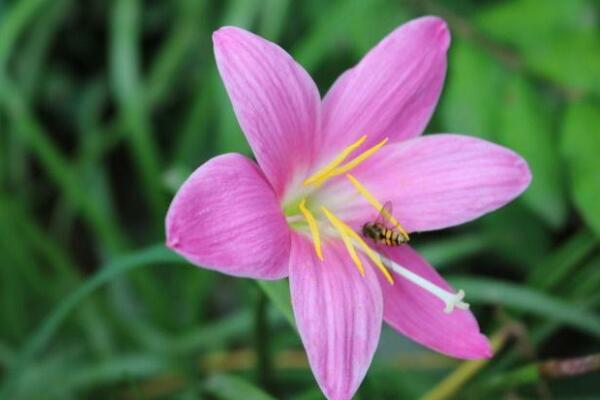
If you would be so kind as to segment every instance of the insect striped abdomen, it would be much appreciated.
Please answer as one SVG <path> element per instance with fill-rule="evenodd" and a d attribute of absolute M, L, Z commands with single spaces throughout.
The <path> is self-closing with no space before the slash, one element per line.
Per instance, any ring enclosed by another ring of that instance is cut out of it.
<path fill-rule="evenodd" d="M 397 246 L 398 245 L 403 244 L 404 242 L 403 238 L 400 233 L 393 231 L 392 230 L 392 235 L 391 240 L 392 244 Z"/>
<path fill-rule="evenodd" d="M 375 242 L 379 244 L 390 246 L 397 246 L 406 242 L 403 237 L 400 233 L 386 227 L 383 224 L 371 222 L 364 225 L 362 231 L 363 235 L 371 239 Z"/>

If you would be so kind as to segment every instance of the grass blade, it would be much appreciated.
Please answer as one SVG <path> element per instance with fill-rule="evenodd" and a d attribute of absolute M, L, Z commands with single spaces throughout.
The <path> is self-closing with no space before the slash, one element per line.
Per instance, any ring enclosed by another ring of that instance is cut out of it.
<path fill-rule="evenodd" d="M 98 273 L 61 301 L 33 334 L 17 357 L 16 361 L 8 373 L 8 376 L 0 392 L 0 399 L 8 399 L 20 374 L 35 357 L 49 342 L 70 313 L 87 297 L 97 289 L 119 276 L 134 269 L 159 263 L 176 262 L 182 260 L 162 245 L 156 245 L 117 259 L 100 268 Z"/>
<path fill-rule="evenodd" d="M 581 330 L 600 338 L 600 316 L 579 305 L 572 304 L 555 298 L 530 288 L 488 278 L 473 278 L 456 276 L 448 279 L 455 287 L 463 289 L 467 294 L 467 300 L 476 303 L 486 303 L 500 305 L 517 310 L 537 315 L 548 320 L 559 322 Z"/>

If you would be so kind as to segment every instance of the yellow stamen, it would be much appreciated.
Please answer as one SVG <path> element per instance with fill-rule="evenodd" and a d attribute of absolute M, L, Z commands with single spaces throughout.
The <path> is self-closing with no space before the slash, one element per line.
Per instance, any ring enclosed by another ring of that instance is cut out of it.
<path fill-rule="evenodd" d="M 364 268 L 360 259 L 358 256 L 350 238 L 347 233 L 344 224 L 328 210 L 323 206 L 321 208 L 331 223 L 334 227 L 339 233 L 342 239 L 351 258 L 356 265 L 361 275 L 364 277 L 365 273 Z"/>
<path fill-rule="evenodd" d="M 327 178 L 343 174 L 353 169 L 380 149 L 384 145 L 388 142 L 388 138 L 384 138 L 384 139 L 374 146 L 362 153 L 351 161 L 333 170 Z"/>
<path fill-rule="evenodd" d="M 394 284 L 394 280 L 386 267 L 385 267 L 380 258 L 375 251 L 373 251 L 361 237 L 349 227 L 346 224 L 346 230 L 349 235 L 360 245 L 365 253 L 380 270 L 383 274 L 390 284 Z"/>
<path fill-rule="evenodd" d="M 307 209 L 305 205 L 307 200 L 303 198 L 299 205 L 299 208 L 302 213 L 307 221 L 312 238 L 316 253 L 320 260 L 323 261 L 323 257 L 322 253 L 320 235 L 316 221 L 314 217 L 311 212 Z"/>
<path fill-rule="evenodd" d="M 350 174 L 346 174 L 346 176 L 359 192 L 377 211 L 382 213 L 382 215 L 392 223 L 395 229 L 397 229 L 407 241 L 409 239 L 409 235 L 403 228 L 400 224 L 388 211 L 384 209 L 382 204 L 358 181 L 355 177 Z"/>
<path fill-rule="evenodd" d="M 365 151 L 355 158 L 347 163 L 333 169 L 319 179 L 315 183 L 317 186 L 322 184 L 325 181 L 331 178 L 336 176 L 341 175 L 353 169 L 364 161 L 372 155 L 387 143 L 388 139 L 387 137 L 374 146 Z"/>
<path fill-rule="evenodd" d="M 304 185 L 309 185 L 321 180 L 321 179 L 327 175 L 345 160 L 345 158 L 362 144 L 367 139 L 367 135 L 363 135 L 359 140 L 347 147 L 333 160 L 310 177 L 304 181 Z"/>
<path fill-rule="evenodd" d="M 390 284 L 394 283 L 392 276 L 382 262 L 380 258 L 375 251 L 372 250 L 361 237 L 342 221 L 334 215 L 326 208 L 322 206 L 322 210 L 330 221 L 342 236 L 345 244 L 346 244 L 345 236 L 349 236 L 353 240 L 358 243 L 365 253 L 371 260 L 382 272 Z M 354 248 L 350 242 L 350 245 L 353 252 L 355 252 Z M 348 244 L 346 247 L 349 248 Z"/>

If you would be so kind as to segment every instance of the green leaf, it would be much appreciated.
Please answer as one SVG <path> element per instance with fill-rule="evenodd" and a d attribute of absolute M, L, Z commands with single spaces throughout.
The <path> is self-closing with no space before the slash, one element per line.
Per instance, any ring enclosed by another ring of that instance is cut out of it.
<path fill-rule="evenodd" d="M 222 25 L 231 25 L 240 27 L 246 29 L 251 29 L 252 25 L 261 11 L 261 2 L 257 0 L 233 0 L 228 3 L 224 11 L 224 15 L 220 21 Z"/>
<path fill-rule="evenodd" d="M 411 19 L 403 8 L 406 6 L 399 2 L 387 2 L 380 0 L 372 0 L 368 2 L 355 2 L 355 9 L 356 13 L 353 17 L 357 21 L 346 21 L 345 28 L 349 37 L 347 39 L 352 47 L 355 55 L 358 59 L 362 58 L 370 49 L 401 24 Z M 365 20 L 377 21 L 377 24 L 370 24 L 360 23 Z"/>
<path fill-rule="evenodd" d="M 588 0 L 554 0 L 551 6 L 545 6 L 537 0 L 514 1 L 499 2 L 497 6 L 489 8 L 476 18 L 478 28 L 497 40 L 516 47 L 526 67 L 539 74 L 571 89 L 590 89 L 600 93 L 600 44 L 598 27 L 593 16 L 595 12 Z"/>
<path fill-rule="evenodd" d="M 205 389 L 212 394 L 219 400 L 236 400 L 240 399 L 251 400 L 274 400 L 274 398 L 264 392 L 249 382 L 239 377 L 230 375 L 215 375 L 208 378 L 205 382 Z"/>
<path fill-rule="evenodd" d="M 485 249 L 489 246 L 490 237 L 480 234 L 465 234 L 461 236 L 456 235 L 452 237 L 427 242 L 415 245 L 416 249 L 432 265 L 438 270 L 447 268 L 450 264 L 455 263 L 464 259 L 475 255 Z"/>
<path fill-rule="evenodd" d="M 223 316 L 215 321 L 204 321 L 196 326 L 186 329 L 176 335 L 168 335 L 145 323 L 135 320 L 129 321 L 127 328 L 140 344 L 146 347 L 149 351 L 165 353 L 174 356 L 188 355 L 199 351 L 217 348 L 226 347 L 227 342 L 237 340 L 252 328 L 253 324 L 252 314 L 249 310 L 243 309 L 230 315 Z"/>
<path fill-rule="evenodd" d="M 150 113 L 142 84 L 141 69 L 140 48 L 139 44 L 140 38 L 142 6 L 138 0 L 120 0 L 115 3 L 112 15 L 111 26 L 110 60 L 111 66 L 110 70 L 114 92 L 126 128 L 127 138 L 141 181 L 145 186 L 145 198 L 157 221 L 163 217 L 165 206 L 165 199 L 161 191 L 160 178 L 162 170 L 158 148 L 154 139 L 150 117 Z"/>
<path fill-rule="evenodd" d="M 493 279 L 461 277 L 455 276 L 448 279 L 457 288 L 463 289 L 466 293 L 466 300 L 475 304 L 484 303 L 496 305 L 502 305 L 516 310 L 534 314 L 548 320 L 562 323 L 581 330 L 600 338 L 600 316 L 579 305 L 574 305 L 529 288 Z"/>
<path fill-rule="evenodd" d="M 262 36 L 272 41 L 278 41 L 285 25 L 286 20 L 289 16 L 291 0 L 266 0 L 263 4 L 261 12 L 261 22 L 259 32 Z"/>
<path fill-rule="evenodd" d="M 542 45 L 538 45 L 530 50 L 524 50 L 524 59 L 531 69 L 543 76 L 566 86 L 569 92 L 575 92 L 587 89 L 600 93 L 600 46 L 600 31 L 594 32 L 570 32 L 547 41 Z"/>
<path fill-rule="evenodd" d="M 49 2 L 46 0 L 25 0 L 14 4 L 9 12 L 5 12 L 2 16 L 2 24 L 0 24 L 0 36 L 2 39 L 0 42 L 0 76 L 5 73 L 4 69 L 6 68 L 9 56 L 17 43 L 19 37 L 30 25 L 32 20 L 44 5 Z"/>
<path fill-rule="evenodd" d="M 575 298 L 582 299 L 589 302 L 593 298 L 598 296 L 598 289 L 600 286 L 600 256 L 596 256 L 590 261 L 586 263 L 570 278 L 569 287 L 570 297 Z"/>
<path fill-rule="evenodd" d="M 588 102 L 571 102 L 564 118 L 561 149 L 566 161 L 570 179 L 570 188 L 576 207 L 588 225 L 594 230 L 596 234 L 600 235 L 600 136 L 598 132 L 600 125 L 600 108 Z"/>
<path fill-rule="evenodd" d="M 356 30 L 366 26 L 363 19 L 375 9 L 389 6 L 389 4 L 382 5 L 380 0 L 375 3 L 357 0 L 336 2 L 318 2 L 313 16 L 315 20 L 310 30 L 298 40 L 291 53 L 307 71 L 311 72 L 317 69 L 321 61 L 332 54 L 339 54 L 345 49 L 357 50 L 363 48 L 366 42 L 372 43 L 377 40 L 370 35 L 354 44 Z M 346 65 L 339 71 L 340 73 L 352 65 Z M 375 31 L 382 28 L 374 27 L 370 24 Z"/>
<path fill-rule="evenodd" d="M 544 7 L 538 0 L 500 1 L 482 11 L 475 19 L 478 28 L 496 39 L 522 47 L 532 47 L 542 43 L 551 36 L 558 36 L 581 27 L 589 26 L 590 22 L 586 14 L 589 10 L 585 0 L 553 0 L 551 7 Z"/>
<path fill-rule="evenodd" d="M 177 6 L 180 19 L 179 23 L 174 25 L 168 37 L 163 43 L 153 61 L 149 71 L 145 90 L 147 101 L 149 105 L 160 103 L 166 96 L 171 94 L 178 86 L 177 81 L 186 75 L 180 72 L 193 50 L 195 52 L 202 35 L 209 37 L 207 33 L 198 29 L 197 22 L 206 11 L 204 1 L 178 1 Z"/>
<path fill-rule="evenodd" d="M 161 263 L 182 261 L 182 259 L 160 244 L 117 259 L 100 268 L 99 272 L 62 300 L 34 332 L 27 341 L 12 367 L 8 372 L 7 377 L 0 391 L 0 398 L 8 398 L 19 376 L 50 341 L 65 320 L 78 305 L 98 288 L 127 272 L 139 267 Z"/>
<path fill-rule="evenodd" d="M 449 54 L 450 59 L 449 74 L 445 91 L 440 104 L 440 113 L 445 131 L 475 135 L 486 139 L 493 140 L 495 136 L 499 111 L 500 99 L 498 95 L 503 87 L 506 71 L 478 47 L 470 43 L 458 40 L 453 46 Z"/>
<path fill-rule="evenodd" d="M 552 288 L 558 285 L 573 272 L 590 253 L 593 252 L 596 246 L 596 238 L 592 233 L 586 229 L 569 238 L 564 240 L 560 247 L 554 250 L 541 262 L 535 265 L 530 271 L 529 279 L 530 285 L 540 289 L 547 289 Z"/>
<path fill-rule="evenodd" d="M 161 374 L 165 374 L 173 371 L 173 362 L 167 357 L 146 353 L 144 354 L 129 354 L 110 358 L 105 360 L 88 362 L 82 362 L 74 358 L 61 362 L 60 357 L 57 361 L 55 356 L 37 363 L 29 367 L 21 382 L 17 399 L 52 398 L 65 398 L 67 393 L 74 393 L 116 385 L 125 381 L 146 379 Z M 52 387 L 52 397 L 48 392 L 48 387 Z M 64 352 L 59 355 L 65 356 Z"/>
<path fill-rule="evenodd" d="M 486 235 L 489 235 L 487 246 L 503 259 L 507 259 L 519 266 L 525 266 L 527 271 L 543 260 L 547 254 L 551 244 L 550 232 L 540 223 L 536 215 L 531 211 L 518 202 L 514 202 L 481 218 L 476 224 L 481 224 Z"/>
<path fill-rule="evenodd" d="M 12 81 L 4 80 L 0 75 L 0 105 L 4 106 L 15 123 L 15 131 L 35 155 L 43 166 L 45 171 L 60 189 L 63 195 L 72 205 L 81 209 L 82 215 L 96 234 L 112 253 L 124 247 L 125 240 L 118 225 L 114 220 L 103 215 L 96 203 L 96 199 L 90 196 L 87 190 L 82 190 L 82 184 L 76 172 L 53 141 L 49 132 L 45 130 L 28 107 L 24 99 Z"/>
<path fill-rule="evenodd" d="M 26 98 L 30 98 L 34 90 L 39 90 L 38 84 L 43 68 L 47 66 L 46 59 L 48 53 L 51 49 L 50 45 L 66 15 L 71 4 L 71 0 L 60 0 L 52 2 L 52 4 L 29 29 L 31 30 L 31 38 L 23 45 L 21 55 L 18 61 L 18 69 L 19 81 L 22 82 L 21 86 Z"/>
<path fill-rule="evenodd" d="M 251 156 L 252 152 L 238 123 L 231 102 L 223 85 L 215 69 L 214 78 L 212 82 L 213 88 L 209 89 L 215 93 L 214 105 L 209 105 L 217 108 L 218 117 L 217 121 L 219 134 L 216 138 L 216 149 L 218 153 L 235 152 Z"/>
<path fill-rule="evenodd" d="M 210 105 L 210 110 L 218 116 L 217 123 L 217 130 L 219 134 L 216 138 L 216 148 L 218 153 L 234 152 L 251 155 L 252 153 L 239 125 L 229 98 L 219 75 L 215 69 L 210 72 L 214 77 L 211 83 L 214 96 Z M 221 21 L 221 25 L 232 25 L 247 29 L 251 29 L 252 25 L 257 18 L 263 5 L 260 1 L 254 0 L 235 0 L 228 3 Z"/>
<path fill-rule="evenodd" d="M 258 285 L 265 293 L 275 306 L 284 316 L 293 328 L 295 328 L 295 321 L 292 308 L 289 287 L 288 280 L 281 279 L 283 280 L 271 281 L 256 281 Z"/>
<path fill-rule="evenodd" d="M 527 81 L 520 76 L 513 76 L 508 82 L 501 112 L 501 128 L 499 134 L 500 142 L 523 156 L 527 161 L 532 171 L 533 177 L 532 183 L 524 194 L 523 198 L 527 205 L 554 228 L 560 227 L 564 222 L 567 215 L 567 207 L 564 194 L 562 170 L 560 166 L 557 141 L 551 125 L 552 118 L 551 113 L 552 109 Z"/>

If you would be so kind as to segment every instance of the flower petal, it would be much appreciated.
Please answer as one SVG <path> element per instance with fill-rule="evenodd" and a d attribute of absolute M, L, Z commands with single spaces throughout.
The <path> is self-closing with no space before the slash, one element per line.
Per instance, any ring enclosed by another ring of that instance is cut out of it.
<path fill-rule="evenodd" d="M 318 260 L 310 241 L 295 233 L 292 237 L 292 246 L 290 264 L 290 285 L 293 307 L 298 329 L 308 356 L 310 365 L 318 383 L 329 400 L 349 400 L 355 392 L 363 379 L 370 364 L 379 339 L 382 319 L 382 304 L 381 291 L 373 270 L 367 266 L 365 278 L 361 276 L 340 243 L 328 241 L 323 249 L 324 261 Z"/>
<path fill-rule="evenodd" d="M 197 169 L 184 183 L 178 191 L 171 204 L 166 219 L 167 245 L 196 265 L 215 270 L 231 275 L 261 279 L 278 279 L 287 276 L 290 246 L 290 231 L 274 192 L 255 163 L 240 154 L 225 154 L 212 159 Z"/>
<path fill-rule="evenodd" d="M 213 36 L 215 54 L 218 68 L 232 103 L 239 122 L 261 168 L 278 195 L 282 195 L 287 184 L 298 174 L 304 174 L 313 157 L 315 138 L 320 132 L 320 98 L 317 87 L 304 69 L 300 66 L 280 47 L 262 38 L 244 30 L 233 27 L 224 27 L 215 32 Z"/>
<path fill-rule="evenodd" d="M 343 74 L 336 82 L 325 97 L 323 107 L 323 118 L 324 148 L 336 151 L 366 134 L 369 138 L 365 148 L 388 136 L 392 142 L 416 136 L 422 133 L 437 103 L 446 73 L 446 54 L 450 41 L 450 35 L 445 22 L 438 17 L 423 17 L 409 22 L 401 26 L 387 36 L 375 47 L 354 67 Z"/>
<path fill-rule="evenodd" d="M 505 205 L 524 191 L 531 181 L 531 173 L 525 160 L 509 149 L 480 139 L 461 135 L 438 134 L 421 137 L 384 147 L 370 160 L 353 171 L 354 176 L 381 202 L 392 201 L 394 215 L 407 231 L 423 231 L 440 229 L 469 221 Z M 360 224 L 373 217 L 375 211 L 365 200 L 348 201 L 349 192 L 357 192 L 348 182 L 342 180 L 337 184 L 344 187 L 327 189 L 332 193 L 337 192 L 338 207 L 331 206 L 345 219 Z M 344 204 L 361 204 L 351 209 Z M 340 208 L 346 208 L 345 212 L 341 213 Z"/>
<path fill-rule="evenodd" d="M 477 322 L 470 311 L 456 308 L 449 314 L 444 313 L 444 302 L 422 288 L 407 280 L 397 276 L 394 285 L 390 285 L 384 278 L 379 278 L 384 298 L 384 320 L 396 330 L 423 345 L 434 350 L 453 357 L 468 359 L 488 358 L 492 356 L 492 349 L 486 337 L 480 333 Z M 455 292 L 426 261 L 415 251 L 407 245 L 382 250 L 386 257 L 446 290 Z"/>

